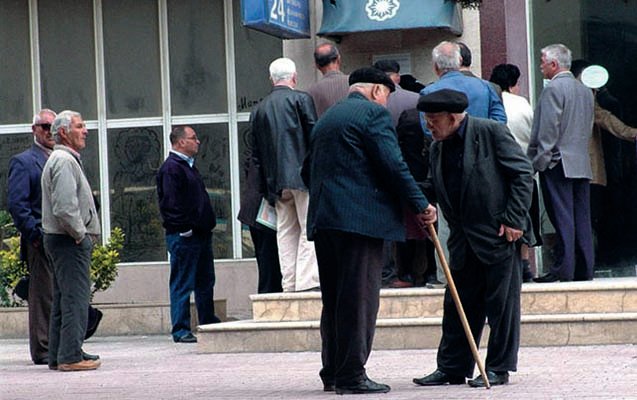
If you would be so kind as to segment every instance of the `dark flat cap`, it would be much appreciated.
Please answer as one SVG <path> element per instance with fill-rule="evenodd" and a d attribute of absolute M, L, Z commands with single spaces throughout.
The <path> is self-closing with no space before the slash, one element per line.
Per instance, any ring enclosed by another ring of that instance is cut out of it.
<path fill-rule="evenodd" d="M 468 107 L 468 97 L 462 92 L 450 89 L 441 89 L 420 97 L 417 105 L 417 109 L 424 112 L 433 113 L 443 112 L 456 113 L 461 113 Z"/>
<path fill-rule="evenodd" d="M 356 83 L 365 83 L 382 84 L 386 86 L 390 89 L 390 93 L 395 91 L 395 85 L 391 79 L 382 71 L 376 68 L 370 67 L 365 67 L 356 70 L 351 73 L 349 77 L 349 85 L 352 85 Z"/>
<path fill-rule="evenodd" d="M 398 62 L 394 60 L 379 60 L 373 64 L 373 67 L 379 69 L 384 72 L 387 73 L 399 73 L 400 71 L 400 66 Z"/>

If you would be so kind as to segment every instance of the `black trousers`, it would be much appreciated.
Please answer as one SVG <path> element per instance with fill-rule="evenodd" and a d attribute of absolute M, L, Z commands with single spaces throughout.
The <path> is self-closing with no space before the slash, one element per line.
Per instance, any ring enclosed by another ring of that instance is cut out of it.
<path fill-rule="evenodd" d="M 282 292 L 282 278 L 278 254 L 278 249 L 276 231 L 266 228 L 258 228 L 250 226 L 250 234 L 254 245 L 257 262 L 258 272 L 258 293 L 275 293 Z"/>
<path fill-rule="evenodd" d="M 324 383 L 333 383 L 338 386 L 353 384 L 365 379 L 365 365 L 371 351 L 378 309 L 381 284 L 381 273 L 383 265 L 383 240 L 335 230 L 319 230 L 315 236 L 315 245 L 319 269 L 319 275 L 323 306 L 321 318 L 322 358 L 323 368 L 319 373 Z"/>
<path fill-rule="evenodd" d="M 486 318 L 490 328 L 485 368 L 494 372 L 516 371 L 520 337 L 520 315 L 521 263 L 519 250 L 512 245 L 512 256 L 503 261 L 492 264 L 482 263 L 471 249 L 467 247 L 465 262 L 461 269 L 453 269 L 451 272 L 475 341 L 479 344 Z M 473 375 L 475 363 L 460 319 L 448 288 L 444 300 L 443 333 L 437 356 L 438 369 L 452 375 L 469 377 Z"/>
<path fill-rule="evenodd" d="M 42 242 L 39 247 L 34 247 L 31 243 L 26 245 L 27 263 L 29 274 L 28 306 L 29 328 L 29 338 L 31 358 L 36 363 L 48 358 L 48 350 L 49 324 L 52 305 L 53 289 L 53 269 L 46 256 L 44 250 L 44 245 Z"/>

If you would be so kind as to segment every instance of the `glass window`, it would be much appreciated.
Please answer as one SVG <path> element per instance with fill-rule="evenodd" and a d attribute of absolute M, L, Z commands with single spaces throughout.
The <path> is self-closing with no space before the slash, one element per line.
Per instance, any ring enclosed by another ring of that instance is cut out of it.
<path fill-rule="evenodd" d="M 0 1 L 0 15 L 2 19 L 0 27 L 0 124 L 31 123 L 32 119 L 32 97 L 31 72 L 28 2 L 21 0 Z M 0 168 L 5 168 L 5 163 Z"/>
<path fill-rule="evenodd" d="M 243 188 L 246 183 L 245 180 L 245 171 L 244 167 L 246 164 L 247 157 L 251 154 L 252 149 L 252 145 L 250 137 L 250 122 L 242 122 L 238 124 L 238 133 L 239 153 L 240 161 L 239 159 L 240 173 L 240 187 Z M 242 224 L 241 226 L 242 254 L 243 258 L 255 257 L 255 252 L 254 245 L 251 238 L 248 225 Z"/>
<path fill-rule="evenodd" d="M 99 195 L 101 191 L 101 186 L 99 166 L 99 139 L 97 130 L 89 130 L 86 143 L 86 147 L 82 150 L 81 155 L 82 164 L 88 181 L 95 196 L 97 201 L 100 201 Z"/>
<path fill-rule="evenodd" d="M 183 115 L 221 113 L 227 113 L 227 101 L 225 55 L 224 16 L 223 1 L 193 0 L 168 0 L 168 20 L 172 115 Z"/>
<path fill-rule="evenodd" d="M 233 13 L 234 20 L 235 57 L 237 96 L 237 112 L 250 112 L 253 106 L 270 92 L 271 86 L 269 78 L 269 65 L 273 60 L 282 56 L 282 43 L 281 39 L 244 27 L 241 22 L 241 10 L 238 6 L 239 2 L 232 2 L 237 6 Z"/>
<path fill-rule="evenodd" d="M 161 89 L 157 1 L 145 0 L 110 0 L 103 2 L 105 75 L 106 75 L 107 110 L 108 118 L 131 118 L 155 116 L 161 115 Z"/>
<path fill-rule="evenodd" d="M 84 0 L 65 0 L 61 2 L 52 2 L 42 1 L 38 2 L 42 103 L 44 107 L 50 108 L 58 112 L 64 109 L 70 109 L 80 112 L 85 120 L 92 120 L 97 119 L 95 59 L 92 3 Z"/>
<path fill-rule="evenodd" d="M 31 132 L 23 133 L 0 135 L 0 188 L 4 188 L 3 194 L 0 198 L 0 209 L 5 210 L 7 209 L 7 194 L 8 182 L 9 162 L 12 157 L 17 154 L 28 149 L 33 143 L 33 136 Z"/>
<path fill-rule="evenodd" d="M 233 257 L 232 239 L 232 229 L 235 216 L 232 215 L 231 204 L 228 124 L 210 124 L 208 125 L 190 125 L 196 132 L 201 142 L 198 154 L 194 163 L 202 176 L 211 199 L 212 204 L 217 220 L 217 225 L 213 232 L 213 243 L 214 255 L 216 259 Z"/>
<path fill-rule="evenodd" d="M 108 143 L 111 225 L 122 228 L 126 236 L 122 256 L 122 262 L 155 261 L 163 261 L 167 259 L 163 228 L 161 224 L 156 191 L 156 173 L 163 161 L 162 141 L 163 129 L 159 127 L 139 128 L 112 129 L 108 131 Z"/>

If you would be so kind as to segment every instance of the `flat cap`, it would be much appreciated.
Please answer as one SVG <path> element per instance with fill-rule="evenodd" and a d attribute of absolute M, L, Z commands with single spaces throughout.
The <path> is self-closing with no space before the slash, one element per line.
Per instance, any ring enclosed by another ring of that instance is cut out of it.
<path fill-rule="evenodd" d="M 349 77 L 349 85 L 352 85 L 356 83 L 365 83 L 382 84 L 386 86 L 390 89 L 390 93 L 395 91 L 395 85 L 391 79 L 382 71 L 376 68 L 370 67 L 365 67 L 356 70 L 351 73 Z"/>
<path fill-rule="evenodd" d="M 450 89 L 441 89 L 420 97 L 416 108 L 420 111 L 432 113 L 444 112 L 455 113 L 461 113 L 468 107 L 468 97 L 462 92 Z"/>
<path fill-rule="evenodd" d="M 385 59 L 383 60 L 379 60 L 373 64 L 373 67 L 379 69 L 384 72 L 387 73 L 393 72 L 394 73 L 399 73 L 400 71 L 400 66 L 398 62 L 394 60 L 390 59 Z"/>

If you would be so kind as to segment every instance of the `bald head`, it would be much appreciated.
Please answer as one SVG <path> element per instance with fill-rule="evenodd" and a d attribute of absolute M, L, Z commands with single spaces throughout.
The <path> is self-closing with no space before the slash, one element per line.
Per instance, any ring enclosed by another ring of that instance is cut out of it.
<path fill-rule="evenodd" d="M 337 48 L 333 44 L 329 43 L 324 43 L 315 47 L 314 55 L 315 63 L 318 69 L 324 74 L 329 71 L 336 70 L 340 70 L 340 60 L 341 62 L 340 54 Z"/>

